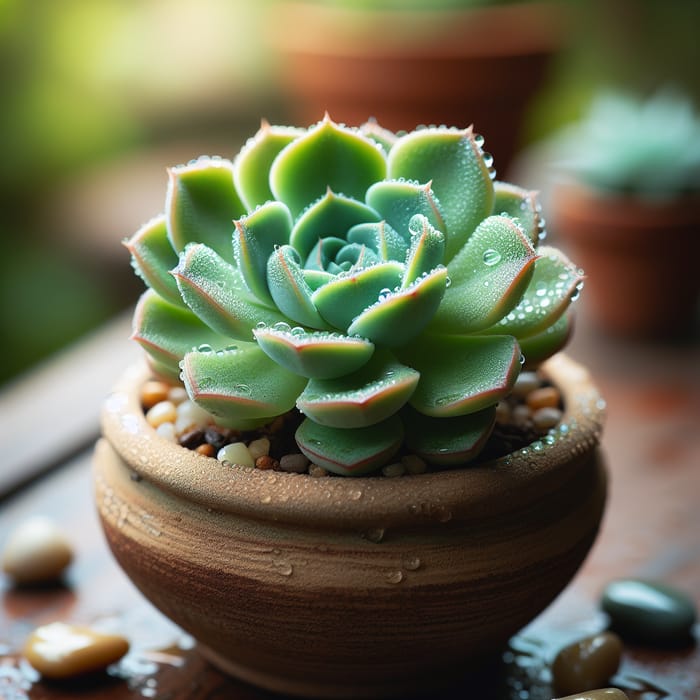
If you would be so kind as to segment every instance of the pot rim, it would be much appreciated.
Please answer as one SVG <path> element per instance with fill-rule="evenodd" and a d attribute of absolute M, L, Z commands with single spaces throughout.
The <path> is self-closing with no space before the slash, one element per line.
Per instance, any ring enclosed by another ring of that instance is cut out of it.
<path fill-rule="evenodd" d="M 417 518 L 439 524 L 452 520 L 470 521 L 532 503 L 552 491 L 572 474 L 595 458 L 605 417 L 605 403 L 586 368 L 561 352 L 542 364 L 543 373 L 561 390 L 565 408 L 563 419 L 548 435 L 525 448 L 493 460 L 460 468 L 394 478 L 377 476 L 316 478 L 309 475 L 263 470 L 235 465 L 225 466 L 212 457 L 207 457 L 162 438 L 146 421 L 139 399 L 140 385 L 153 375 L 143 359 L 126 370 L 105 402 L 102 413 L 103 440 L 98 443 L 97 459 L 111 448 L 135 476 L 175 496 L 211 510 L 264 520 L 304 524 L 313 513 L 314 523 L 346 528 L 415 524 Z"/>

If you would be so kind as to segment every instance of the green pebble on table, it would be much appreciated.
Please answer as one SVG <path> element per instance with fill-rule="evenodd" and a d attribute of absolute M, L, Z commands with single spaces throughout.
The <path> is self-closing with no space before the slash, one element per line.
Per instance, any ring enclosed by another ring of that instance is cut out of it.
<path fill-rule="evenodd" d="M 602 610 L 610 616 L 610 627 L 626 640 L 654 645 L 676 645 L 690 642 L 692 628 L 697 616 L 695 605 L 689 596 L 672 587 L 662 583 L 633 579 L 622 579 L 609 583 L 603 593 L 601 603 Z"/>

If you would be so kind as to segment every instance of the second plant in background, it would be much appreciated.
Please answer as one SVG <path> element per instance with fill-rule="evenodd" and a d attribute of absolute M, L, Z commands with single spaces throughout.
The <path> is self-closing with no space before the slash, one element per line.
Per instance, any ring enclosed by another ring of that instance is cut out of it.
<path fill-rule="evenodd" d="M 697 326 L 700 279 L 697 266 L 700 255 L 700 118 L 689 100 L 673 91 L 662 91 L 646 100 L 619 93 L 602 94 L 592 105 L 587 115 L 563 134 L 555 144 L 555 154 L 564 178 L 555 188 L 551 202 L 555 233 L 586 270 L 588 297 L 592 315 L 601 327 L 613 335 L 666 339 L 690 333 Z"/>

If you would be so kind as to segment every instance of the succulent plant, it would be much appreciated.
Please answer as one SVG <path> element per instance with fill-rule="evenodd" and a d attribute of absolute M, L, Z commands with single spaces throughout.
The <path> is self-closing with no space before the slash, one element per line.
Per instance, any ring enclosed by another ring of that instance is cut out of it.
<path fill-rule="evenodd" d="M 617 92 L 605 92 L 596 97 L 581 120 L 566 129 L 554 142 L 560 167 L 594 188 L 627 194 L 635 194 L 652 198 L 661 198 L 700 191 L 700 118 L 691 101 L 680 93 L 666 88 L 645 99 Z"/>
<path fill-rule="evenodd" d="M 191 398 L 225 426 L 250 431 L 297 407 L 305 416 L 295 436 L 299 448 L 312 461 L 338 474 L 365 474 L 385 463 L 403 446 L 435 465 L 465 464 L 477 456 L 493 428 L 496 403 L 509 393 L 524 361 L 534 366 L 563 346 L 571 329 L 567 308 L 582 284 L 581 272 L 558 250 L 540 244 L 545 227 L 535 193 L 497 180 L 482 139 L 469 128 L 430 127 L 395 136 L 372 121 L 356 129 L 336 124 L 328 116 L 308 129 L 263 125 L 232 161 L 207 156 L 170 170 L 165 210 L 126 241 L 135 268 L 149 286 L 136 307 L 133 336 L 147 351 L 153 370 L 172 379 L 181 378 Z"/>

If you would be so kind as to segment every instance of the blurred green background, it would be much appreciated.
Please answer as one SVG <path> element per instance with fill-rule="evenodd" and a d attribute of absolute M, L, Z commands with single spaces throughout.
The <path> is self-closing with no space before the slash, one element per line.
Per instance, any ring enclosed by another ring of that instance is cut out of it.
<path fill-rule="evenodd" d="M 280 0 L 0 0 L 0 235 L 2 239 L 0 286 L 0 384 L 133 304 L 142 287 L 133 274 L 121 241 L 162 208 L 166 179 L 165 168 L 205 153 L 232 157 L 246 136 L 255 132 L 262 116 L 274 123 L 289 123 L 294 113 L 294 98 L 280 86 L 280 58 L 266 30 Z M 522 146 L 541 140 L 582 112 L 597 89 L 613 86 L 646 91 L 671 83 L 700 100 L 700 55 L 695 34 L 700 23 L 700 3 L 694 0 L 562 0 L 571 14 L 570 31 L 540 93 L 535 96 L 520 135 Z"/>

